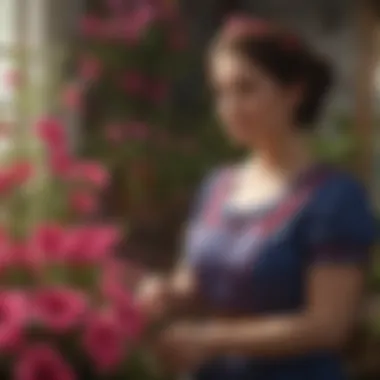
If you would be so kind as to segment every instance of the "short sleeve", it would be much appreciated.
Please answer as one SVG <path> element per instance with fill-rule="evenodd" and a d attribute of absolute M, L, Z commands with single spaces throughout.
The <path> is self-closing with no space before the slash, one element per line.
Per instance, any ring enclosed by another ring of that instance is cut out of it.
<path fill-rule="evenodd" d="M 367 194 L 363 186 L 353 179 L 349 178 L 339 178 L 326 186 L 319 194 L 310 211 L 308 229 L 308 240 L 311 257 L 311 262 L 366 264 L 369 258 L 370 252 L 375 240 L 375 221 L 371 211 Z"/>

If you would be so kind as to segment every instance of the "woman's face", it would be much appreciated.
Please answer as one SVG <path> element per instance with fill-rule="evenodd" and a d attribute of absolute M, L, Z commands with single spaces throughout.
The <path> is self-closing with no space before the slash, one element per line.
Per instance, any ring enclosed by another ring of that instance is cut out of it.
<path fill-rule="evenodd" d="M 293 117 L 294 108 L 296 104 L 295 92 L 278 84 L 258 66 L 242 57 L 227 50 L 221 50 L 212 56 L 211 69 L 211 79 L 214 90 L 217 113 L 228 135 L 238 144 L 248 147 L 255 145 L 269 144 L 271 140 L 277 140 L 286 133 L 290 133 L 289 125 Z"/>

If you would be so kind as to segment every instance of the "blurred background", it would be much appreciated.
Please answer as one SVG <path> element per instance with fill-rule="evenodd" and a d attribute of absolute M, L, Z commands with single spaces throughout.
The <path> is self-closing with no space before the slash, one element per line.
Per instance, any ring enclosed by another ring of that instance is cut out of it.
<path fill-rule="evenodd" d="M 0 0 L 0 154 L 4 163 L 11 154 L 26 154 L 44 171 L 44 158 L 40 145 L 31 132 L 31 127 L 43 114 L 61 118 L 69 127 L 71 150 L 84 158 L 100 160 L 112 172 L 112 180 L 95 218 L 116 221 L 124 226 L 125 238 L 120 255 L 137 264 L 167 271 L 175 258 L 181 229 L 192 194 L 200 179 L 208 170 L 222 160 L 237 154 L 221 137 L 212 113 L 203 72 L 203 54 L 210 38 L 229 12 L 243 11 L 287 24 L 300 33 L 334 63 L 336 84 L 323 118 L 321 131 L 314 141 L 317 154 L 352 170 L 365 182 L 371 192 L 375 209 L 380 210 L 380 1 L 326 0 L 95 0 Z M 369 280 L 361 330 L 347 357 L 355 377 L 380 379 L 380 256 L 375 253 Z M 41 180 L 30 193 L 31 212 L 37 214 L 44 203 Z"/>

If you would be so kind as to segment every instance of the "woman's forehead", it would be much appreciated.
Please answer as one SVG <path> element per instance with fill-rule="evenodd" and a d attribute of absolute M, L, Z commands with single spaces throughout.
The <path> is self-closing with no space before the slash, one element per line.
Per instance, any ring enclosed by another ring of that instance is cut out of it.
<path fill-rule="evenodd" d="M 254 63 L 247 60 L 242 57 L 227 50 L 223 50 L 215 53 L 212 58 L 211 65 L 212 75 L 216 77 L 216 78 L 220 77 L 251 76 L 259 75 L 260 73 L 258 69 Z"/>

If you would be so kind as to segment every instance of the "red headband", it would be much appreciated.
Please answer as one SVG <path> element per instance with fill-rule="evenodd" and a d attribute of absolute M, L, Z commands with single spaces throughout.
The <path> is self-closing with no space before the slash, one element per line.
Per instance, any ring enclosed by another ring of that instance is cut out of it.
<path fill-rule="evenodd" d="M 234 15 L 229 18 L 225 23 L 222 29 L 222 34 L 229 38 L 237 38 L 245 36 L 252 36 L 266 34 L 272 32 L 272 28 L 270 24 L 263 20 L 252 18 L 248 16 L 244 15 Z"/>
<path fill-rule="evenodd" d="M 252 37 L 269 35 L 274 34 L 278 34 L 281 45 L 287 49 L 292 50 L 298 48 L 300 44 L 299 38 L 292 33 L 287 31 L 281 32 L 281 29 L 267 21 L 255 18 L 243 14 L 241 15 L 236 15 L 229 17 L 222 28 L 221 34 L 224 39 L 233 40 L 246 37 Z"/>

